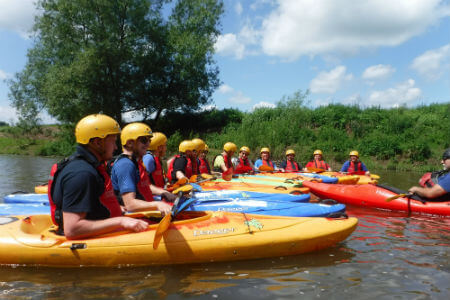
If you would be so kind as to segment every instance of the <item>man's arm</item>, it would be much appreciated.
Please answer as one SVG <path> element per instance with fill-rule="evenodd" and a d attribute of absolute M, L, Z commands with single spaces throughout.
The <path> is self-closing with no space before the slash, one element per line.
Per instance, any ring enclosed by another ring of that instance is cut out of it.
<path fill-rule="evenodd" d="M 63 212 L 64 226 L 64 233 L 67 239 L 77 239 L 89 237 L 102 234 L 116 230 L 129 230 L 135 232 L 140 232 L 145 230 L 148 226 L 147 222 L 142 220 L 125 217 L 117 217 L 100 220 L 89 220 L 85 219 L 86 213 L 81 213 Z"/>
<path fill-rule="evenodd" d="M 439 184 L 435 184 L 433 187 L 429 188 L 420 187 L 416 186 L 411 187 L 409 190 L 410 193 L 414 193 L 420 196 L 428 198 L 436 198 L 443 195 L 447 193 L 447 191 L 442 188 Z"/>
<path fill-rule="evenodd" d="M 163 215 L 165 215 L 171 212 L 172 207 L 168 204 L 164 202 L 160 201 L 151 201 L 149 202 L 144 200 L 138 199 L 136 199 L 136 193 L 134 192 L 128 192 L 123 194 L 122 193 L 122 198 L 125 205 L 126 210 L 129 211 L 134 211 L 132 212 L 147 210 L 156 210 L 161 211 Z"/>

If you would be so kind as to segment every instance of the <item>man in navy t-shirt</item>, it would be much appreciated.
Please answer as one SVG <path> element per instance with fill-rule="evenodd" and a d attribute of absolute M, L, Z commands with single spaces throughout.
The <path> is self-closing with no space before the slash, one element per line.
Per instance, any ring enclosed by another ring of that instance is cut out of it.
<path fill-rule="evenodd" d="M 441 201 L 450 200 L 450 173 L 448 172 L 437 178 L 438 182 L 431 187 L 422 187 L 414 186 L 409 189 L 409 193 L 414 193 L 420 196 L 428 198 L 432 200 L 438 201 L 443 200 Z M 450 147 L 444 153 L 442 159 L 442 163 L 445 170 L 450 170 Z"/>

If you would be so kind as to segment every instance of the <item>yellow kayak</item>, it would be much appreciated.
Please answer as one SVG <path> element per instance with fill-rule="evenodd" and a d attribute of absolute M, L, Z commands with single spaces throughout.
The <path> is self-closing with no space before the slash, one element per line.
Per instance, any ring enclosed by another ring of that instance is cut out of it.
<path fill-rule="evenodd" d="M 152 249 L 157 223 L 151 224 L 145 232 L 133 233 L 123 231 L 103 235 L 95 238 L 76 240 L 68 240 L 63 236 L 55 235 L 50 217 L 46 215 L 0 217 L 0 264 L 5 265 L 48 266 L 59 267 L 98 266 L 133 266 L 192 263 L 241 260 L 293 255 L 315 251 L 329 247 L 346 239 L 357 227 L 357 218 L 332 219 L 328 218 L 310 218 L 280 217 L 223 212 L 181 212 L 165 232 L 157 250 Z"/>
<path fill-rule="evenodd" d="M 38 194 L 47 194 L 48 190 L 48 185 L 46 184 L 42 184 L 44 185 L 35 186 L 35 193 Z"/>

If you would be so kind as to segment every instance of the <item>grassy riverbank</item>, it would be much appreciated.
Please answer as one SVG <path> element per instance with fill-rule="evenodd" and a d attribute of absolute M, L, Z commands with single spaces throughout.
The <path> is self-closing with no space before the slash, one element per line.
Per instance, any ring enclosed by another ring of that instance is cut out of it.
<path fill-rule="evenodd" d="M 176 152 L 179 144 L 182 140 L 197 137 L 203 138 L 210 148 L 209 160 L 219 153 L 224 142 L 233 141 L 239 147 L 245 145 L 251 148 L 251 159 L 256 160 L 261 147 L 270 147 L 272 156 L 275 161 L 281 161 L 287 148 L 296 150 L 298 161 L 303 164 L 310 160 L 314 149 L 322 149 L 325 159 L 334 170 L 339 169 L 344 161 L 348 159 L 348 153 L 354 149 L 359 151 L 362 161 L 372 170 L 428 171 L 440 169 L 440 158 L 444 149 L 450 147 L 450 104 L 434 104 L 413 108 L 399 108 L 383 109 L 376 107 L 363 109 L 357 106 L 347 106 L 336 104 L 311 109 L 303 105 L 304 94 L 299 93 L 279 102 L 275 108 L 261 108 L 249 113 L 231 109 L 197 113 L 176 113 L 168 114 L 150 127 L 155 131 L 163 131 L 168 137 L 168 156 Z M 74 150 L 73 126 L 46 125 L 28 129 L 0 125 L 0 154 L 19 154 L 49 156 L 67 156 Z"/>

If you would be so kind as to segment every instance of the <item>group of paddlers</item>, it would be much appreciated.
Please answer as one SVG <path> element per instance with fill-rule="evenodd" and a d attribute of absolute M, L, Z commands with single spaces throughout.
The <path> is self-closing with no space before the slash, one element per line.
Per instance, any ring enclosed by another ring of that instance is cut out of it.
<path fill-rule="evenodd" d="M 110 117 L 102 114 L 95 114 L 83 118 L 76 125 L 75 134 L 77 145 L 75 153 L 52 167 L 49 183 L 49 195 L 52 219 L 61 234 L 65 234 L 68 239 L 82 238 L 122 229 L 138 232 L 147 229 L 146 221 L 124 216 L 125 211 L 158 210 L 163 215 L 168 215 L 173 207 L 169 204 L 177 197 L 166 189 L 167 185 L 180 182 L 187 182 L 193 175 L 207 173 L 220 172 L 223 178 L 231 178 L 232 174 L 250 173 L 260 170 L 276 170 L 288 172 L 302 171 L 302 167 L 295 159 L 295 150 L 286 149 L 286 159 L 278 167 L 270 158 L 270 150 L 267 146 L 260 149 L 260 158 L 253 164 L 249 159 L 250 149 L 246 146 L 240 147 L 237 159 L 232 157 L 237 151 L 237 146 L 230 141 L 224 144 L 222 153 L 215 157 L 211 168 L 206 158 L 208 147 L 202 139 L 184 140 L 179 145 L 179 153 L 167 161 L 169 171 L 165 174 L 162 161 L 166 151 L 167 137 L 161 133 L 153 133 L 149 126 L 143 123 L 132 123 L 125 126 L 122 130 L 116 121 Z M 432 187 L 412 187 L 409 192 L 430 198 L 450 192 L 450 176 L 445 172 L 429 178 L 425 185 L 432 184 Z M 368 175 L 368 170 L 360 160 L 358 151 L 351 151 L 349 160 L 341 167 L 343 172 L 363 172 Z M 321 150 L 315 150 L 314 159 L 306 164 L 305 169 L 332 170 L 323 159 Z M 443 162 L 446 170 L 450 169 L 450 148 L 444 153 Z M 113 160 L 113 153 L 117 150 L 116 141 L 119 134 L 123 152 Z M 160 195 L 164 201 L 154 201 L 153 195 Z"/>

